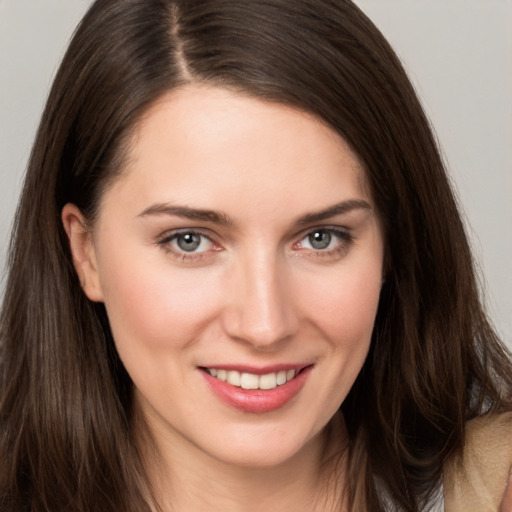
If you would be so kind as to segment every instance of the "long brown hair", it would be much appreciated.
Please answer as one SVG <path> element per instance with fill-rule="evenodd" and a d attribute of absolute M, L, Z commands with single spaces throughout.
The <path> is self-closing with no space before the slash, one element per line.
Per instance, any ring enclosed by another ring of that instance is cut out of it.
<path fill-rule="evenodd" d="M 79 25 L 53 84 L 35 141 L 15 221 L 9 257 L 9 271 L 0 324 L 0 509 L 4 512 L 32 511 L 113 512 L 126 511 L 149 512 L 150 489 L 133 437 L 132 384 L 116 353 L 103 305 L 87 301 L 75 272 L 59 215 L 66 202 L 73 202 L 92 221 L 103 189 L 121 172 L 134 127 L 148 107 L 165 92 L 188 82 L 206 83 L 239 91 L 269 101 L 291 105 L 319 116 L 347 140 L 364 166 L 384 230 L 386 245 L 386 275 L 369 356 L 342 408 L 350 437 L 348 489 L 353 510 L 375 511 L 385 509 L 385 498 L 400 510 L 417 511 L 426 507 L 440 481 L 444 460 L 462 447 L 465 421 L 479 414 L 511 409 L 512 380 L 509 355 L 492 330 L 481 307 L 472 259 L 457 206 L 428 122 L 397 57 L 374 25 L 348 0 L 97 0 Z"/>

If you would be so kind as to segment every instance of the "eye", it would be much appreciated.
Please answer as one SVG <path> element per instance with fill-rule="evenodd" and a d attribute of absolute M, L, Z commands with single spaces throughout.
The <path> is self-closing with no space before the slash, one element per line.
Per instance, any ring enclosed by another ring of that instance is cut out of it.
<path fill-rule="evenodd" d="M 347 240 L 348 234 L 338 230 L 322 228 L 324 229 L 316 229 L 307 234 L 300 242 L 302 248 L 316 250 L 320 251 L 327 250 L 334 248 L 343 240 Z"/>
<path fill-rule="evenodd" d="M 199 249 L 205 250 L 205 245 L 208 245 L 208 241 L 203 235 L 192 232 L 187 233 L 180 233 L 176 235 L 173 241 L 178 248 L 186 252 L 201 252 L 197 250 Z"/>
<path fill-rule="evenodd" d="M 311 230 L 299 241 L 294 244 L 293 248 L 296 250 L 303 250 L 319 257 L 335 257 L 340 256 L 348 250 L 353 240 L 352 233 L 336 228 L 323 227 Z"/>
<path fill-rule="evenodd" d="M 160 241 L 159 244 L 174 252 L 181 254 L 184 256 L 188 253 L 191 254 L 196 253 L 202 253 L 211 249 L 214 243 L 205 235 L 199 232 L 193 231 L 180 231 L 167 236 Z"/>
<path fill-rule="evenodd" d="M 303 247 L 304 243 L 309 246 L 308 248 L 319 250 L 329 249 L 334 238 L 335 243 L 336 239 L 330 231 L 326 230 L 316 230 L 308 234 L 303 240 Z"/>

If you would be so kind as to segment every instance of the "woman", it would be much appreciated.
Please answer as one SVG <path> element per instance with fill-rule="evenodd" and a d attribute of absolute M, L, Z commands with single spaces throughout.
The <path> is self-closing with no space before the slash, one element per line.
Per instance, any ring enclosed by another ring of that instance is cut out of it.
<path fill-rule="evenodd" d="M 237 510 L 424 510 L 439 502 L 443 486 L 447 510 L 456 510 L 472 480 L 467 468 L 480 470 L 480 463 L 465 464 L 481 438 L 495 432 L 503 468 L 471 503 L 474 508 L 508 506 L 507 471 L 511 466 L 509 437 L 512 384 L 509 355 L 488 324 L 479 302 L 471 258 L 460 217 L 428 123 L 400 64 L 378 31 L 352 3 L 339 1 L 242 1 L 103 0 L 94 3 L 76 32 L 53 85 L 32 154 L 14 230 L 7 287 L 2 313 L 1 432 L 0 507 L 2 511 Z"/>

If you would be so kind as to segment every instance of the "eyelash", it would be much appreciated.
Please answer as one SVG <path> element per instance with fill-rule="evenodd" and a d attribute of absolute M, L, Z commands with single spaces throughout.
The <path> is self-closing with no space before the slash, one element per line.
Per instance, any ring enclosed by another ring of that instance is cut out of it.
<path fill-rule="evenodd" d="M 299 251 L 308 251 L 312 253 L 313 257 L 322 258 L 335 258 L 347 252 L 354 240 L 354 236 L 349 231 L 340 229 L 336 227 L 327 227 L 319 227 L 308 230 L 299 240 L 292 245 L 293 249 Z M 210 236 L 198 230 L 188 229 L 190 230 L 183 229 L 169 234 L 165 234 L 161 239 L 157 241 L 157 245 L 161 247 L 175 258 L 185 262 L 194 262 L 199 261 L 206 257 L 210 256 L 210 250 L 197 252 L 181 250 L 173 246 L 172 242 L 178 240 L 179 236 L 193 235 L 201 237 L 200 245 L 206 240 L 212 245 L 214 253 L 223 249 L 214 242 Z M 305 248 L 299 246 L 310 237 L 318 233 L 326 233 L 339 239 L 334 247 L 325 249 Z"/>
<path fill-rule="evenodd" d="M 311 229 L 297 242 L 292 246 L 297 250 L 306 250 L 312 252 L 313 257 L 325 259 L 335 259 L 340 256 L 345 254 L 349 249 L 355 239 L 353 235 L 350 231 L 341 229 L 336 227 L 323 226 Z M 338 241 L 334 247 L 325 249 L 303 248 L 299 247 L 299 244 L 301 244 L 310 237 L 318 233 L 326 233 L 333 237 L 338 238 Z"/>
<path fill-rule="evenodd" d="M 220 250 L 220 247 L 213 241 L 211 237 L 198 230 L 186 229 L 181 229 L 183 230 L 175 231 L 169 234 L 166 234 L 156 243 L 167 252 L 172 254 L 176 258 L 182 261 L 199 261 L 208 255 L 208 251 L 196 252 L 188 252 L 175 247 L 171 243 L 176 240 L 181 236 L 192 235 L 201 237 L 200 245 L 206 240 L 213 246 L 215 247 L 214 251 Z"/>

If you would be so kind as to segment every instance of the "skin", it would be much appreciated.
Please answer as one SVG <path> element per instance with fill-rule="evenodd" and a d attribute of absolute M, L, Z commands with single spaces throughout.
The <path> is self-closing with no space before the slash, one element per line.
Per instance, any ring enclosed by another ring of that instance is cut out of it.
<path fill-rule="evenodd" d="M 91 300 L 105 302 L 118 352 L 134 383 L 136 405 L 154 441 L 157 456 L 151 456 L 149 448 L 143 449 L 159 499 L 174 510 L 328 510 L 340 505 L 327 477 L 335 470 L 343 480 L 343 421 L 336 413 L 358 375 L 368 351 L 382 283 L 383 242 L 378 219 L 359 161 L 341 137 L 315 117 L 286 106 L 268 103 L 230 91 L 191 84 L 163 96 L 149 109 L 135 131 L 126 168 L 104 193 L 95 223 L 90 226 L 74 205 L 68 203 L 61 214 L 84 291 Z M 241 364 L 259 367 L 277 364 L 307 364 L 312 366 L 301 390 L 290 402 L 272 412 L 246 413 L 225 403 L 212 392 L 200 367 L 218 367 L 226 364 Z M 201 244 L 193 253 L 181 249 L 175 230 L 199 233 Z M 215 211 L 218 218 L 193 219 L 180 216 L 168 206 Z M 313 232 L 331 239 L 327 248 L 319 249 L 311 243 Z M 349 211 L 325 211 L 345 201 Z M 335 421 L 338 433 L 335 442 L 329 437 Z M 310 215 L 323 211 L 325 219 Z"/>
<path fill-rule="evenodd" d="M 512 512 L 512 466 L 509 470 L 509 475 L 506 488 L 501 502 L 499 512 Z"/>

